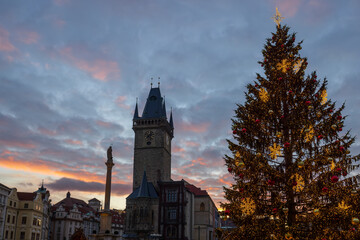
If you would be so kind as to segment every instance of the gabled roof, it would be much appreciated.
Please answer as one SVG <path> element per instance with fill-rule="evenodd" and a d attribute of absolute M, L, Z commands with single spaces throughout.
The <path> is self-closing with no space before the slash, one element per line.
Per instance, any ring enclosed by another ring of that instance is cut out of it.
<path fill-rule="evenodd" d="M 158 195 L 153 184 L 152 183 L 147 181 L 146 173 L 144 170 L 144 174 L 143 176 L 141 185 L 130 194 L 127 198 L 127 199 L 144 198 L 158 198 Z"/>
<path fill-rule="evenodd" d="M 30 192 L 17 192 L 17 197 L 18 195 L 19 200 L 28 201 L 33 201 L 37 195 L 37 194 L 35 191 L 34 193 Z"/>
<path fill-rule="evenodd" d="M 73 208 L 73 207 L 75 203 L 78 209 L 81 213 L 85 213 L 90 212 L 90 211 L 95 213 L 95 210 L 82 200 L 74 198 L 72 198 L 68 195 L 70 197 L 67 197 L 60 201 L 54 205 L 53 204 L 52 210 L 56 210 L 61 204 L 67 212 Z"/>
<path fill-rule="evenodd" d="M 160 88 L 151 88 L 143 112 L 141 119 L 154 118 L 164 118 L 166 119 L 165 101 L 164 100 L 162 96 L 161 98 Z"/>
<path fill-rule="evenodd" d="M 196 196 L 209 196 L 206 190 L 202 190 L 202 189 L 195 186 L 191 184 L 187 184 L 185 187 Z"/>

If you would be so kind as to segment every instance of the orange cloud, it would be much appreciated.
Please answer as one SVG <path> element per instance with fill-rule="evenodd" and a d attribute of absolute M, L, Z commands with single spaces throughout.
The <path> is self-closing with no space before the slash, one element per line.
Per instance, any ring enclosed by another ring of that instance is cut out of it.
<path fill-rule="evenodd" d="M 101 120 L 97 120 L 99 121 L 96 121 L 96 124 L 100 126 L 106 127 L 110 127 L 111 125 L 111 123 L 102 121 Z"/>
<path fill-rule="evenodd" d="M 102 59 L 97 59 L 93 62 L 81 59 L 75 56 L 74 57 L 73 51 L 71 47 L 68 47 L 61 50 L 61 54 L 68 60 L 77 67 L 81 70 L 84 71 L 88 73 L 94 78 L 105 82 L 109 80 L 109 77 L 112 77 L 112 79 L 119 78 L 120 72 L 119 68 L 118 67 L 117 62 L 104 60 Z"/>
<path fill-rule="evenodd" d="M 185 149 L 177 146 L 174 146 L 172 150 L 174 153 L 185 152 Z"/>
<path fill-rule="evenodd" d="M 38 42 L 39 38 L 39 37 L 38 33 L 29 31 L 25 31 L 23 32 L 22 32 L 20 37 L 21 37 L 20 41 L 24 42 L 26 44 L 33 44 Z"/>
<path fill-rule="evenodd" d="M 0 51 L 3 51 L 8 52 L 16 50 L 16 48 L 12 44 L 9 39 L 9 35 L 8 31 L 0 26 Z"/>
<path fill-rule="evenodd" d="M 187 131 L 197 133 L 203 133 L 207 131 L 210 125 L 210 123 L 205 123 L 193 124 L 186 122 L 181 122 L 179 128 L 183 131 Z"/>
<path fill-rule="evenodd" d="M 6 140 L 8 141 L 0 139 L 0 144 L 8 147 L 17 147 L 21 148 L 32 149 L 36 147 L 35 144 L 31 143 L 23 142 L 17 142 L 19 141 Z"/>
<path fill-rule="evenodd" d="M 192 163 L 195 163 L 205 166 L 208 165 L 202 161 L 204 161 L 204 159 L 200 157 L 195 160 L 192 160 Z"/>

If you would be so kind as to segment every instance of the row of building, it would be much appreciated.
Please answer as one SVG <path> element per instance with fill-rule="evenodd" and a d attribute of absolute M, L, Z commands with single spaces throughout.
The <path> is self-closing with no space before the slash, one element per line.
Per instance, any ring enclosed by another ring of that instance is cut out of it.
<path fill-rule="evenodd" d="M 0 239 L 5 240 L 50 240 L 65 240 L 70 239 L 77 229 L 81 228 L 87 237 L 92 234 L 99 233 L 100 222 L 99 213 L 101 210 L 101 203 L 98 199 L 94 198 L 86 202 L 80 199 L 72 198 L 69 191 L 65 198 L 52 206 L 50 198 L 50 192 L 42 185 L 36 192 L 18 192 L 16 188 L 10 188 L 0 183 Z M 125 212 L 118 210 L 111 210 L 112 218 L 112 226 L 110 231 L 114 234 L 121 236 L 124 228 Z"/>

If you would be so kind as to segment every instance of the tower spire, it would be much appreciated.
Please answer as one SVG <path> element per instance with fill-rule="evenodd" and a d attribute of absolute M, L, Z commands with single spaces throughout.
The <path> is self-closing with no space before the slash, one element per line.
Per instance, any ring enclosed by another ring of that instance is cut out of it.
<path fill-rule="evenodd" d="M 171 129 L 174 129 L 173 120 L 172 112 L 172 108 L 171 106 L 170 118 L 169 122 Z"/>
<path fill-rule="evenodd" d="M 136 104 L 134 114 L 133 119 L 135 119 L 139 118 L 138 109 L 138 98 L 136 98 Z"/>

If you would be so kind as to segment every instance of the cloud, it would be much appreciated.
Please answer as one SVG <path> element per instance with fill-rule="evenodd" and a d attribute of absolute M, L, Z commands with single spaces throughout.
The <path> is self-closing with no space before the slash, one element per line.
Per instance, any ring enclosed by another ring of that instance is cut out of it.
<path fill-rule="evenodd" d="M 21 31 L 23 32 L 19 33 L 19 37 L 20 41 L 26 44 L 33 44 L 38 42 L 39 38 L 39 34 L 37 32 L 31 31 Z"/>
<path fill-rule="evenodd" d="M 105 82 L 111 80 L 120 80 L 120 70 L 118 66 L 117 62 L 103 59 L 96 59 L 92 60 L 84 59 L 79 58 L 78 55 L 74 55 L 74 49 L 71 47 L 68 47 L 61 49 L 60 53 L 64 57 L 78 68 L 83 71 L 88 73 L 94 78 L 101 81 Z"/>
<path fill-rule="evenodd" d="M 84 192 L 103 193 L 105 192 L 105 184 L 98 182 L 90 182 L 84 181 L 68 178 L 61 178 L 51 183 L 48 183 L 47 186 L 49 188 L 53 191 L 80 191 Z M 126 184 L 112 183 L 111 188 L 111 194 L 122 196 L 127 195 L 131 192 L 132 188 L 131 184 Z"/>
<path fill-rule="evenodd" d="M 9 52 L 16 50 L 16 49 L 12 43 L 10 41 L 9 36 L 9 32 L 1 26 L 0 27 L 0 51 Z"/>

